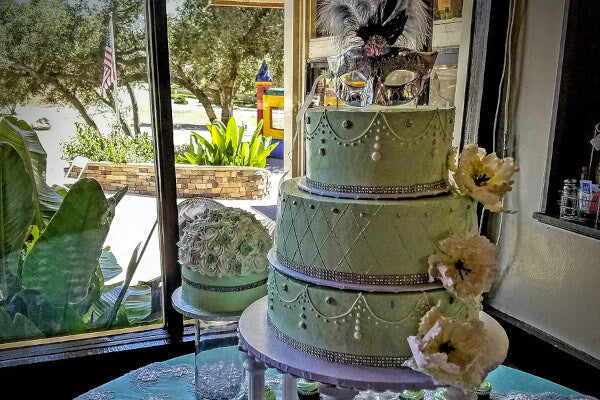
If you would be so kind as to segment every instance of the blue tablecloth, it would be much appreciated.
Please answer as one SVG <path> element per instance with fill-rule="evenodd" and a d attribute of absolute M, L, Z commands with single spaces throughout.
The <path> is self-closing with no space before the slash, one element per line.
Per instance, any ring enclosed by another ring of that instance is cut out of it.
<path fill-rule="evenodd" d="M 131 372 L 98 388 L 79 396 L 77 400 L 195 400 L 194 390 L 195 386 L 195 378 L 194 355 L 190 354 L 163 362 L 155 363 Z M 524 372 L 503 366 L 501 366 L 489 374 L 488 379 L 493 385 L 492 399 L 511 400 L 575 400 L 592 399 L 560 385 Z M 201 354 L 203 361 L 208 363 L 238 357 L 238 351 L 236 346 L 230 346 L 206 351 Z M 267 384 L 275 390 L 279 399 L 281 394 L 281 375 L 273 370 L 268 370 L 265 378 Z M 433 393 L 428 392 L 426 398 L 432 399 Z M 363 397 L 372 398 L 368 395 Z"/>

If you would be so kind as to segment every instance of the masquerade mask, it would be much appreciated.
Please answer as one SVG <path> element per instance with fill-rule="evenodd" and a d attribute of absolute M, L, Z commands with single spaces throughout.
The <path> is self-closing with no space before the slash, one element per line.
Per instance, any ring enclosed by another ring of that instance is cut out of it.
<path fill-rule="evenodd" d="M 398 47 L 390 47 L 385 54 L 377 56 L 370 56 L 372 50 L 365 45 L 328 58 L 329 67 L 333 78 L 334 91 L 339 99 L 346 104 L 352 106 L 367 106 L 373 104 L 387 106 L 392 106 L 401 104 L 411 101 L 421 94 L 425 81 L 428 77 L 435 63 L 437 52 L 420 52 Z"/>
<path fill-rule="evenodd" d="M 408 48 L 422 48 L 431 30 L 431 11 L 423 0 L 324 0 L 319 12 L 319 25 L 322 30 L 335 38 L 341 48 L 349 50 L 341 54 L 329 57 L 329 65 L 335 92 L 339 99 L 349 106 L 365 106 L 373 104 L 387 106 L 399 105 L 413 100 L 420 94 L 434 64 L 437 54 L 414 51 Z"/>

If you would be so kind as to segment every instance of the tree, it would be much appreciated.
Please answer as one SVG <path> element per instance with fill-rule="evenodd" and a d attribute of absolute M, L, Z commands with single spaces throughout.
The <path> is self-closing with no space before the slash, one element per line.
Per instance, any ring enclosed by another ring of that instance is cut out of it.
<path fill-rule="evenodd" d="M 281 77 L 283 68 L 283 11 L 274 9 L 223 7 L 208 7 L 208 0 L 185 0 L 179 15 L 169 20 L 169 39 L 172 82 L 182 86 L 196 96 L 205 109 L 210 120 L 217 119 L 211 96 L 222 106 L 221 119 L 225 124 L 232 115 L 234 95 L 236 91 L 251 92 L 255 91 L 254 78 L 262 61 L 266 57 L 270 58 L 270 67 L 274 76 Z"/>
<path fill-rule="evenodd" d="M 117 67 L 119 74 L 119 83 L 132 96 L 131 85 L 146 80 L 145 34 L 144 29 L 142 0 L 114 0 L 100 5 L 86 0 L 32 0 L 28 2 L 16 3 L 11 0 L 0 0 L 0 81 L 3 85 L 3 92 L 0 96 L 0 107 L 9 107 L 24 103 L 33 96 L 41 95 L 48 104 L 69 104 L 76 109 L 88 125 L 97 130 L 97 126 L 87 109 L 91 106 L 113 107 L 112 93 L 104 99 L 99 96 L 99 88 L 102 76 L 102 65 L 110 10 L 114 13 L 117 49 Z M 130 134 L 130 128 L 122 117 L 120 123 L 125 132 Z M 137 120 L 137 110 L 133 109 L 134 120 Z"/>

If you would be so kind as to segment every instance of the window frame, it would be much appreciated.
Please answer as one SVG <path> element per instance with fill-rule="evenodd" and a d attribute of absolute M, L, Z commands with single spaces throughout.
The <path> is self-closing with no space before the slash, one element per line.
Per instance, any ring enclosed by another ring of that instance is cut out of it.
<path fill-rule="evenodd" d="M 557 72 L 554 90 L 554 96 L 545 170 L 543 177 L 542 197 L 540 201 L 539 212 L 534 212 L 532 217 L 542 223 L 600 241 L 600 229 L 584 223 L 561 220 L 559 216 L 559 193 L 563 186 L 563 180 L 568 177 L 567 170 L 576 179 L 580 173 L 579 167 L 588 165 L 587 151 L 582 154 L 577 153 L 574 143 L 579 145 L 586 142 L 586 137 L 569 140 L 574 131 L 585 132 L 579 119 L 582 113 L 578 114 L 572 111 L 582 109 L 590 102 L 588 96 L 578 96 L 577 88 L 582 86 L 582 82 L 577 78 L 594 70 L 596 52 L 593 47 L 586 52 L 576 45 L 582 40 L 595 44 L 594 38 L 600 37 L 598 33 L 589 31 L 581 26 L 581 19 L 587 20 L 600 14 L 600 6 L 592 2 L 577 2 L 566 0 L 564 6 Z M 587 121 L 593 124 L 599 122 L 600 118 L 595 117 L 599 119 Z M 579 163 L 578 154 L 583 157 L 584 163 Z M 575 119 L 579 122 L 574 129 L 572 123 Z M 593 156 L 595 160 L 600 156 L 594 151 Z M 594 171 L 588 171 L 592 176 Z M 597 96 L 594 101 L 599 101 Z"/>
<path fill-rule="evenodd" d="M 145 0 L 145 14 L 148 79 L 149 84 L 153 138 L 155 151 L 157 215 L 163 303 L 163 328 L 134 328 L 125 333 L 121 330 L 108 331 L 91 334 L 58 337 L 40 341 L 26 341 L 14 343 L 7 343 L 5 349 L 0 350 L 0 370 L 4 374 L 6 368 L 36 363 L 97 355 L 186 342 L 194 339 L 188 329 L 184 333 L 183 316 L 175 310 L 170 300 L 172 294 L 181 284 L 181 273 L 177 258 L 177 249 L 175 245 L 179 235 L 177 219 L 177 197 L 173 140 L 173 125 L 171 105 L 169 62 L 169 58 L 163 56 L 168 48 L 166 0 Z"/>

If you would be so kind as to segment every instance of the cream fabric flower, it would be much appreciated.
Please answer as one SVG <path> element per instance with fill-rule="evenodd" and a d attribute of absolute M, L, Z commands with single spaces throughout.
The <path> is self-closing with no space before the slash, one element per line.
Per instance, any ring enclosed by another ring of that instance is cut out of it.
<path fill-rule="evenodd" d="M 482 293 L 490 290 L 492 282 L 499 276 L 498 259 L 498 250 L 496 246 L 483 236 L 469 233 L 459 233 L 440 242 L 440 251 L 430 256 L 428 260 L 430 280 L 439 279 L 448 291 L 463 300 L 468 301 Z"/>
<path fill-rule="evenodd" d="M 403 364 L 412 369 L 426 374 L 433 378 L 434 382 L 441 385 L 450 385 L 461 389 L 466 398 L 471 398 L 476 389 L 485 377 L 485 367 L 492 363 L 487 359 L 484 326 L 480 320 L 462 321 L 442 316 L 436 306 L 422 318 L 417 336 L 411 336 L 407 339 L 414 357 Z"/>
<path fill-rule="evenodd" d="M 477 144 L 473 143 L 466 146 L 461 153 L 459 158 L 458 167 L 452 168 L 452 161 L 450 167 L 454 174 L 453 178 L 458 190 L 464 195 L 469 196 L 483 204 L 485 208 L 495 212 L 502 211 L 502 205 L 501 201 L 505 194 L 512 190 L 512 184 L 515 182 L 510 178 L 519 170 L 515 166 L 514 159 L 510 157 L 503 159 L 499 159 L 495 153 L 486 155 L 486 151 L 482 148 L 478 148 Z"/>

